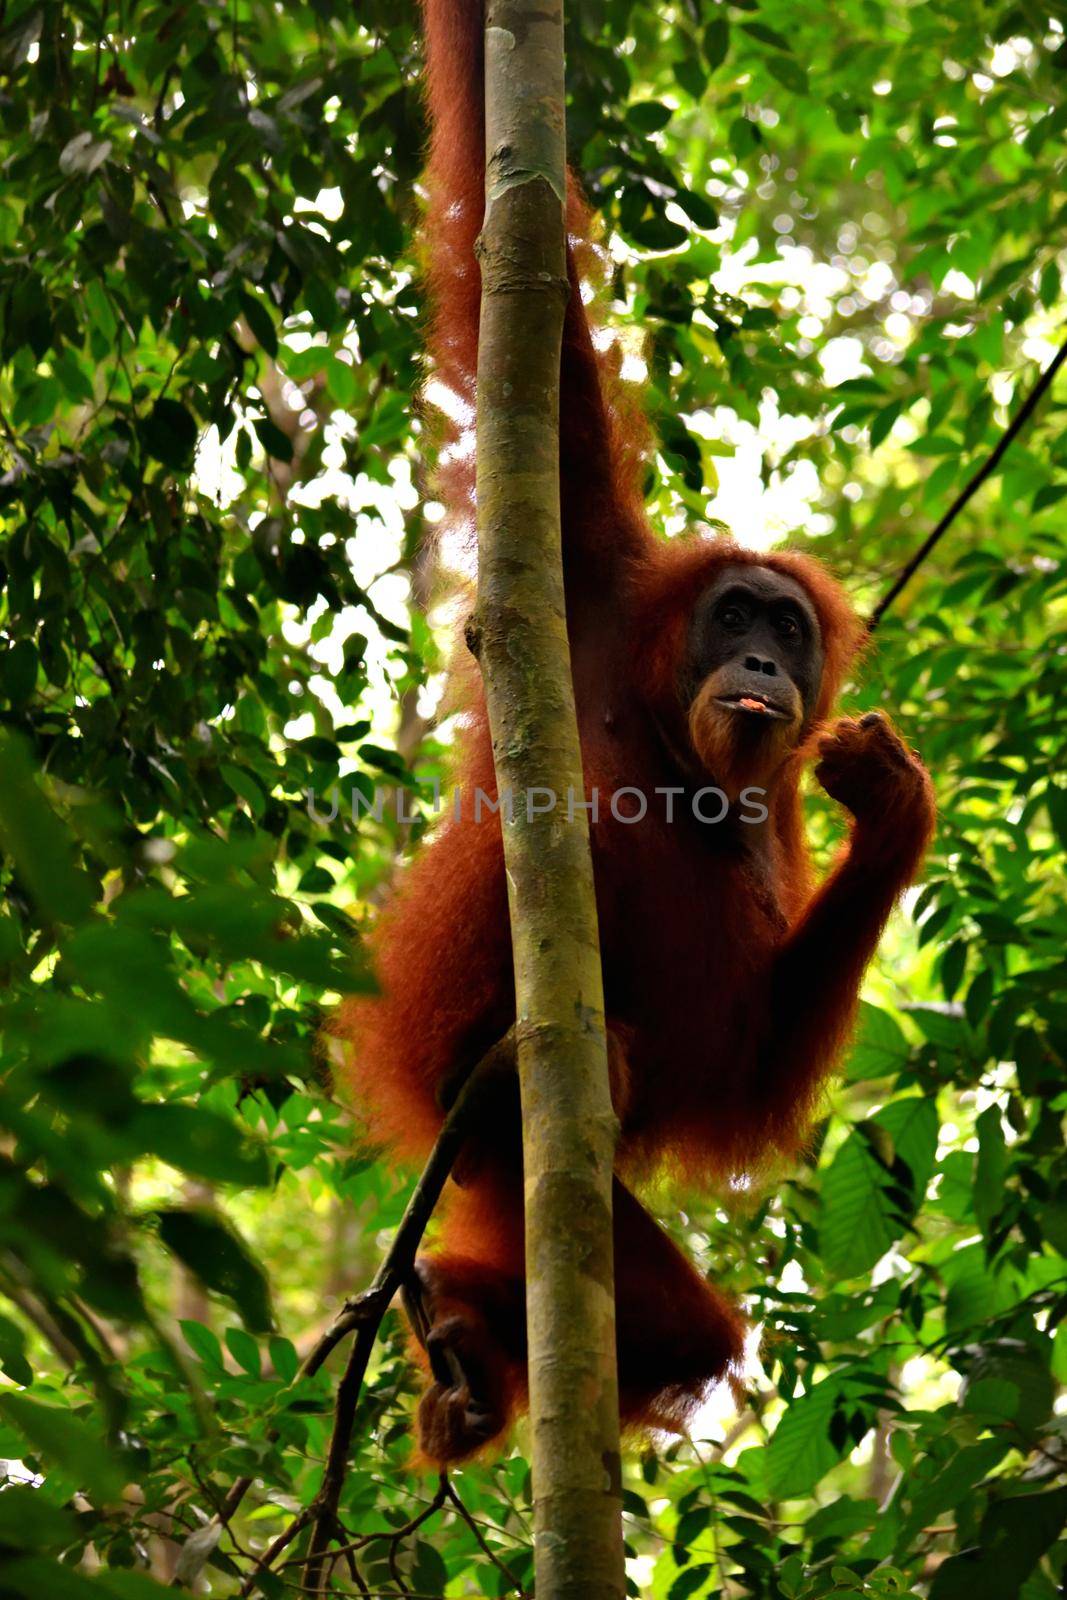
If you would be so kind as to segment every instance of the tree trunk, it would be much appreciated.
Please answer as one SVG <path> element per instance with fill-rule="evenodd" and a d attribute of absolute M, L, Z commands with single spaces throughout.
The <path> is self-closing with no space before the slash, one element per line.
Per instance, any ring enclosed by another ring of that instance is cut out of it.
<path fill-rule="evenodd" d="M 566 295 L 562 0 L 486 0 L 486 214 L 478 249 L 482 278 L 477 406 L 478 602 L 469 637 L 485 679 L 499 792 L 512 812 L 502 818 L 515 968 L 524 1150 L 530 1395 L 538 1600 L 616 1600 L 624 1594 L 612 1249 L 611 1184 L 617 1127 L 609 1092 L 597 923 L 585 812 L 568 812 L 568 793 L 580 804 L 584 791 L 565 618 L 561 554 L 558 435 L 560 352 Z"/>

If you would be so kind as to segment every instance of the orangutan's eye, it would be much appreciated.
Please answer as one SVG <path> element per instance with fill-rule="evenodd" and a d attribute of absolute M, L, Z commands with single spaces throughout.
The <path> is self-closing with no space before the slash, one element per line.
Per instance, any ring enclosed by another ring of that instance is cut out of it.
<path fill-rule="evenodd" d="M 782 637 L 793 637 L 799 632 L 799 625 L 795 616 L 790 613 L 782 613 L 776 620 L 777 630 Z"/>
<path fill-rule="evenodd" d="M 732 629 L 737 629 L 745 626 L 747 619 L 745 612 L 737 605 L 727 605 L 720 613 L 720 620 L 725 627 Z"/>

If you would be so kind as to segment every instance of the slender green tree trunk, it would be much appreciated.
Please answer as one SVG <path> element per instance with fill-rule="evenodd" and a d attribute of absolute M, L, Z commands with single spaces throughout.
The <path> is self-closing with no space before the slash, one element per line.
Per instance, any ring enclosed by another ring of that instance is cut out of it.
<path fill-rule="evenodd" d="M 561 334 L 567 294 L 562 0 L 486 0 L 486 214 L 479 246 L 482 284 L 477 411 L 479 593 L 472 639 L 485 679 L 499 791 L 511 810 L 503 825 L 515 968 L 524 1150 L 530 1393 L 538 1600 L 616 1600 L 624 1593 L 610 1189 L 617 1131 L 609 1090 L 597 924 L 586 814 L 567 805 L 585 796 L 565 618 L 561 554 L 558 435 Z"/>

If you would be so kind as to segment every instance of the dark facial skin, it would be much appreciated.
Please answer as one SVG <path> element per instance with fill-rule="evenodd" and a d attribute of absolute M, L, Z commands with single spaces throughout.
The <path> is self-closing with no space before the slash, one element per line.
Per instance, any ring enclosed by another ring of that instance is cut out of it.
<path fill-rule="evenodd" d="M 725 567 L 697 602 L 689 629 L 686 692 L 691 701 L 710 678 L 718 705 L 753 724 L 786 721 L 795 725 L 797 735 L 811 719 L 817 699 L 824 659 L 817 616 L 804 588 L 792 578 L 763 567 L 735 565 Z"/>

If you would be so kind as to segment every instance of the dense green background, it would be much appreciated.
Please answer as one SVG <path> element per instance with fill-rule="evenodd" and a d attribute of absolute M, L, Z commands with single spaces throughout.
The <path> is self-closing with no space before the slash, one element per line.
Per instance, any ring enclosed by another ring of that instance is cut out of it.
<path fill-rule="evenodd" d="M 441 768 L 448 740 L 425 721 L 445 647 L 420 503 L 428 413 L 418 411 L 420 298 L 412 245 L 422 133 L 416 19 L 395 1 L 16 4 L 0 12 L 0 447 L 3 1075 L 0 1085 L 0 1454 L 11 1462 L 0 1500 L 1 1594 L 146 1600 L 174 1577 L 221 1595 L 299 1593 L 299 1564 L 256 1579 L 255 1555 L 316 1492 L 330 1423 L 332 1374 L 286 1386 L 342 1296 L 364 1284 L 404 1200 L 406 1181 L 358 1154 L 314 1039 L 322 1003 L 360 982 L 356 934 L 417 828 L 350 820 L 347 796 L 384 778 L 406 792 Z M 933 1600 L 1054 1600 L 1067 1562 L 1067 1255 L 1064 707 L 1067 693 L 1064 387 L 890 613 L 848 707 L 887 706 L 932 766 L 943 812 L 936 850 L 870 977 L 861 1031 L 810 1160 L 767 1194 L 662 1201 L 711 1274 L 745 1299 L 765 1331 L 740 1420 L 722 1406 L 695 1441 L 632 1454 L 625 1501 L 632 1592 L 661 1597 L 929 1594 Z M 617 264 L 611 317 L 650 366 L 649 404 L 661 444 L 649 490 L 661 524 L 722 516 L 714 491 L 735 439 L 755 440 L 768 486 L 819 484 L 807 531 L 867 609 L 983 457 L 1062 336 L 1067 208 L 1065 31 L 1039 6 L 947 0 L 571 0 L 571 154 L 606 222 Z M 393 1317 L 362 1406 L 341 1512 L 356 1556 L 332 1575 L 337 1593 L 500 1596 L 530 1583 L 528 1473 L 522 1454 L 454 1475 L 462 1501 L 405 1533 L 436 1487 L 407 1469 L 413 1384 Z M 340 770 L 345 802 L 332 826 L 310 823 L 305 790 L 327 795 Z M 206 1518 L 243 1473 L 256 1483 L 225 1532 Z M 828 850 L 838 823 L 813 795 L 812 830 Z"/>

